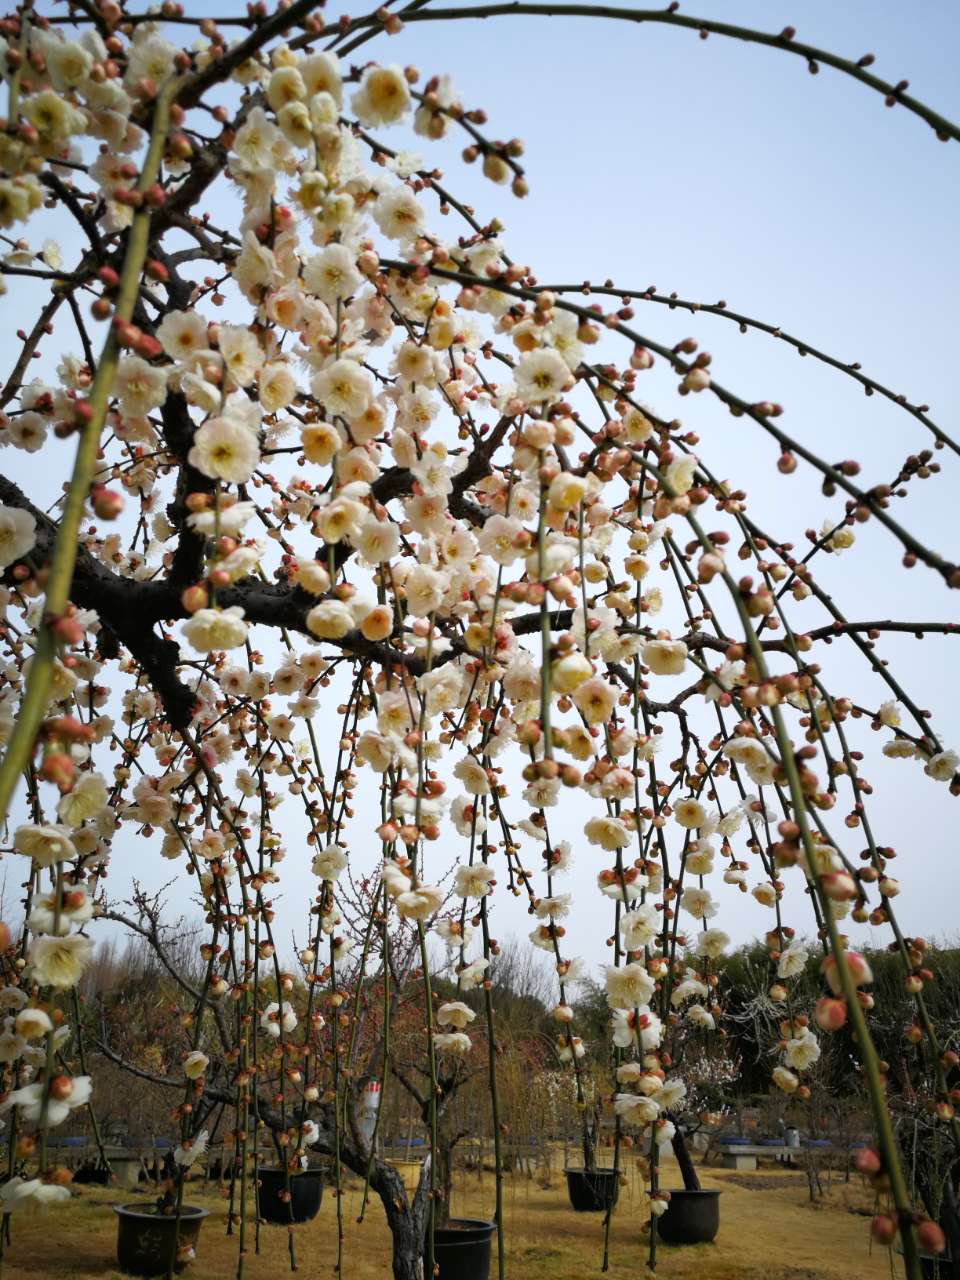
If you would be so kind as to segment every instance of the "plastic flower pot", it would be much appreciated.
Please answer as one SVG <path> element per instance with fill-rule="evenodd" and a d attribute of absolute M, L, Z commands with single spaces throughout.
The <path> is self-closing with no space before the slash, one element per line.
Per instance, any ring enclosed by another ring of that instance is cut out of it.
<path fill-rule="evenodd" d="M 709 1243 L 715 1239 L 719 1228 L 719 1190 L 671 1190 L 666 1210 L 657 1220 L 657 1232 L 660 1239 L 668 1245 L 681 1245 Z"/>
<path fill-rule="evenodd" d="M 167 1275 L 172 1260 L 174 1273 L 180 1274 L 194 1257 L 198 1238 L 203 1219 L 208 1215 L 208 1211 L 201 1207 L 185 1205 L 181 1207 L 179 1230 L 175 1214 L 165 1215 L 155 1208 L 137 1204 L 113 1205 L 118 1218 L 118 1232 L 117 1255 L 120 1270 L 130 1274 L 147 1277 Z"/>
<path fill-rule="evenodd" d="M 315 1218 L 321 1206 L 323 1184 L 323 1171 L 318 1169 L 289 1173 L 290 1200 L 286 1201 L 283 1197 L 286 1188 L 285 1171 L 281 1169 L 260 1169 L 258 1173 L 259 1185 L 258 1205 L 260 1218 L 269 1224 L 285 1226 L 291 1223 L 302 1223 Z"/>
<path fill-rule="evenodd" d="M 497 1225 L 491 1221 L 467 1219 L 450 1219 L 446 1226 L 436 1228 L 434 1236 L 434 1259 L 439 1268 L 439 1280 L 488 1280 L 491 1261 L 492 1237 Z"/>
<path fill-rule="evenodd" d="M 388 1162 L 400 1176 L 407 1192 L 412 1193 L 416 1191 L 420 1179 L 422 1167 L 422 1161 L 418 1160 L 392 1159 Z"/>
<path fill-rule="evenodd" d="M 591 1170 L 571 1168 L 565 1168 L 570 1203 L 576 1212 L 603 1212 L 616 1203 L 619 1195 L 619 1175 L 613 1169 L 597 1169 Z"/>

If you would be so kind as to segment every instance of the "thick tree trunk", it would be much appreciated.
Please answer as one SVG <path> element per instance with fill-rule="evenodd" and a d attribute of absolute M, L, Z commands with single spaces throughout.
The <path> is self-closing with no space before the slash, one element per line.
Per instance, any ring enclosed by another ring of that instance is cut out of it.
<path fill-rule="evenodd" d="M 450 1217 L 450 1200 L 452 1192 L 452 1149 L 450 1143 L 442 1138 L 438 1141 L 436 1153 L 437 1161 L 437 1183 L 438 1199 L 435 1203 L 435 1220 L 438 1227 L 446 1227 Z"/>
<path fill-rule="evenodd" d="M 382 1203 L 392 1239 L 392 1280 L 424 1280 L 423 1254 L 427 1214 L 429 1179 L 429 1158 L 424 1164 L 417 1193 L 409 1197 L 400 1174 L 389 1163 L 374 1154 L 370 1168 L 370 1187 Z M 366 1177 L 370 1152 L 361 1135 L 355 1114 L 352 1110 L 348 1116 L 351 1131 L 343 1135 L 339 1153 L 342 1163 L 361 1179 Z M 327 1112 L 320 1139 L 314 1149 L 335 1158 L 335 1150 L 331 1139 L 332 1125 Z M 272 1129 L 280 1129 L 279 1115 L 258 1101 L 258 1115 Z"/>
<path fill-rule="evenodd" d="M 582 1149 L 584 1170 L 593 1171 L 596 1167 L 596 1154 L 597 1126 L 588 1119 L 585 1111 L 582 1119 Z"/>
<path fill-rule="evenodd" d="M 376 1157 L 371 1172 L 371 1187 L 379 1197 L 383 1206 L 392 1238 L 392 1280 L 424 1280 L 423 1257 L 426 1201 L 424 1191 L 424 1179 L 430 1175 L 426 1168 L 421 1174 L 420 1187 L 412 1199 L 408 1197 L 401 1178 L 394 1168 Z"/>
<path fill-rule="evenodd" d="M 422 1248 L 422 1232 L 415 1226 L 412 1216 L 408 1211 L 404 1213 L 388 1213 L 388 1222 L 390 1227 L 392 1240 L 392 1272 L 393 1280 L 424 1280 L 424 1274 Z"/>
<path fill-rule="evenodd" d="M 691 1155 L 681 1128 L 678 1126 L 671 1141 L 672 1148 L 680 1170 L 684 1185 L 684 1189 L 690 1191 L 698 1191 L 702 1189 Z"/>

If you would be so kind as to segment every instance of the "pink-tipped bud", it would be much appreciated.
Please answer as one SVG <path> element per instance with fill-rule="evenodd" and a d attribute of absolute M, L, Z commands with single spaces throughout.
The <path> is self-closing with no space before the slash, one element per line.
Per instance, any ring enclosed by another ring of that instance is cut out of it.
<path fill-rule="evenodd" d="M 208 591 L 202 584 L 195 584 L 185 589 L 181 596 L 181 602 L 186 612 L 192 614 L 207 606 L 209 599 Z"/>
<path fill-rule="evenodd" d="M 872 1148 L 866 1147 L 858 1150 L 854 1156 L 854 1164 L 858 1172 L 867 1177 L 874 1177 L 881 1171 L 882 1163 L 879 1154 Z"/>
<path fill-rule="evenodd" d="M 825 895 L 833 901 L 852 901 L 859 895 L 856 884 L 852 877 L 845 872 L 828 872 L 820 877 L 821 887 Z"/>
<path fill-rule="evenodd" d="M 847 1011 L 845 1002 L 841 999 L 824 997 L 817 1001 L 814 1012 L 815 1021 L 822 1030 L 833 1033 L 843 1027 L 847 1019 Z"/>
<path fill-rule="evenodd" d="M 918 1242 L 923 1250 L 929 1253 L 940 1254 L 944 1252 L 946 1247 L 946 1237 L 940 1226 L 931 1220 L 927 1219 L 918 1224 L 917 1229 Z"/>
<path fill-rule="evenodd" d="M 844 959 L 854 985 L 858 987 L 873 982 L 873 976 L 868 963 L 861 954 L 854 952 L 844 952 Z M 843 991 L 843 982 L 834 955 L 829 955 L 823 959 L 821 969 L 828 984 L 835 995 L 840 995 Z"/>
<path fill-rule="evenodd" d="M 98 518 L 109 521 L 117 518 L 124 509 L 124 497 L 120 494 L 101 486 L 96 486 L 91 489 L 91 504 Z"/>
<path fill-rule="evenodd" d="M 895 1219 L 889 1215 L 881 1214 L 873 1217 L 871 1224 L 871 1233 L 873 1237 L 880 1245 L 891 1245 L 897 1236 L 897 1227 Z"/>

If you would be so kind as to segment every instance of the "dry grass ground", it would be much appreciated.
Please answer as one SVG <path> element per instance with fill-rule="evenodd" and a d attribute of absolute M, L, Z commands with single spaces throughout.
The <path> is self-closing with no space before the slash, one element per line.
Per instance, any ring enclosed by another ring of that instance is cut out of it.
<path fill-rule="evenodd" d="M 824 1200 L 809 1204 L 805 1178 L 795 1172 L 766 1169 L 750 1175 L 704 1170 L 703 1185 L 722 1188 L 720 1233 L 715 1244 L 681 1249 L 661 1247 L 657 1273 L 664 1280 L 878 1280 L 891 1274 L 887 1253 L 870 1249 L 867 1212 L 871 1206 L 856 1178 L 847 1185 L 837 1176 Z M 118 1200 L 147 1200 L 147 1195 L 80 1187 L 73 1202 L 42 1217 L 15 1219 L 13 1239 L 4 1259 L 3 1280 L 120 1280 L 115 1257 L 116 1227 L 110 1204 Z M 559 1167 L 546 1188 L 523 1176 L 507 1177 L 505 1197 L 508 1280 L 574 1280 L 600 1273 L 601 1217 L 571 1211 Z M 372 1202 L 363 1225 L 355 1224 L 360 1202 L 359 1189 L 344 1193 L 344 1278 L 389 1278 L 389 1240 L 379 1203 Z M 614 1222 L 609 1280 L 642 1280 L 645 1274 L 646 1247 L 641 1182 L 631 1169 Z M 212 1210 L 203 1227 L 197 1259 L 186 1274 L 194 1280 L 234 1280 L 237 1262 L 237 1238 L 225 1236 L 225 1200 L 214 1190 L 190 1193 L 189 1199 Z M 326 1193 L 319 1218 L 295 1229 L 298 1272 L 309 1280 L 333 1275 L 336 1258 L 336 1213 L 334 1196 Z M 245 1280 L 281 1280 L 290 1274 L 283 1228 L 261 1227 L 261 1255 L 249 1254 L 244 1269 Z M 467 1216 L 489 1216 L 493 1200 L 493 1177 L 463 1174 L 455 1186 L 454 1213 Z"/>

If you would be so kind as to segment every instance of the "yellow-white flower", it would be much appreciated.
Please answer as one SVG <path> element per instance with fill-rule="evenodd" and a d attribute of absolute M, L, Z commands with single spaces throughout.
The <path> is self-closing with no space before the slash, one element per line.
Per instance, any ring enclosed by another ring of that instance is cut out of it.
<path fill-rule="evenodd" d="M 403 71 L 399 66 L 384 67 L 370 66 L 363 73 L 358 91 L 351 99 L 351 108 L 363 124 L 373 126 L 391 124 L 400 120 L 409 109 L 411 101 L 409 87 Z"/>
<path fill-rule="evenodd" d="M 614 1105 L 615 1113 L 629 1124 L 638 1125 L 645 1125 L 655 1120 L 659 1115 L 660 1107 L 657 1101 L 642 1094 L 617 1093 L 614 1098 Z"/>
<path fill-rule="evenodd" d="M 652 903 L 644 903 L 623 914 L 620 921 L 620 930 L 626 951 L 639 951 L 654 940 L 660 930 L 661 921 L 660 916 Z"/>
<path fill-rule="evenodd" d="M 697 461 L 693 455 L 685 454 L 679 454 L 666 468 L 665 478 L 671 491 L 676 494 L 683 494 L 687 493 L 693 482 Z"/>
<path fill-rule="evenodd" d="M 260 461 L 260 452 L 257 437 L 246 424 L 231 416 L 210 418 L 197 430 L 188 457 L 189 464 L 211 479 L 220 479 L 233 484 L 243 484 L 250 480 Z"/>
<path fill-rule="evenodd" d="M 327 882 L 335 882 L 348 864 L 348 857 L 345 849 L 337 844 L 331 844 L 314 856 L 312 863 L 312 873 Z"/>
<path fill-rule="evenodd" d="M 461 1031 L 445 1033 L 434 1032 L 433 1037 L 433 1043 L 437 1052 L 446 1054 L 463 1055 L 470 1051 L 471 1045 L 470 1037 Z"/>
<path fill-rule="evenodd" d="M 701 956 L 711 958 L 718 958 L 729 944 L 730 940 L 729 936 L 719 928 L 706 929 L 698 935 L 696 953 Z"/>
<path fill-rule="evenodd" d="M 93 66 L 93 55 L 79 43 L 60 39 L 51 39 L 44 42 L 44 55 L 46 63 L 46 69 L 54 88 L 61 92 L 80 87 L 87 78 Z"/>
<path fill-rule="evenodd" d="M 42 1009 L 34 1007 L 28 1007 L 18 1013 L 15 1020 L 15 1034 L 25 1040 L 37 1040 L 51 1032 L 53 1028 L 53 1024 L 48 1014 Z"/>
<path fill-rule="evenodd" d="M 424 921 L 438 910 L 443 898 L 442 890 L 436 885 L 421 884 L 415 888 L 410 887 L 396 896 L 395 900 L 398 912 L 404 918 Z"/>
<path fill-rule="evenodd" d="M 308 461 L 320 465 L 328 465 L 345 443 L 343 436 L 334 424 L 324 422 L 305 426 L 302 431 L 301 442 L 304 454 Z"/>
<path fill-rule="evenodd" d="M 120 411 L 123 416 L 141 417 L 163 404 L 166 397 L 166 374 L 164 369 L 149 364 L 139 356 L 130 354 L 122 357 L 118 363 L 112 391 L 118 397 Z"/>
<path fill-rule="evenodd" d="M 466 792 L 470 795 L 479 796 L 488 794 L 490 790 L 490 784 L 487 772 L 483 765 L 471 756 L 467 756 L 458 762 L 454 769 L 454 775 L 463 785 Z"/>
<path fill-rule="evenodd" d="M 323 601 L 308 612 L 305 620 L 308 630 L 319 639 L 341 639 L 354 629 L 354 617 L 348 605 L 340 600 L 332 599 Z"/>
<path fill-rule="evenodd" d="M 681 826 L 688 829 L 694 829 L 703 827 L 707 820 L 707 813 L 703 806 L 693 797 L 687 797 L 677 802 L 674 808 L 674 819 Z"/>
<path fill-rule="evenodd" d="M 458 973 L 458 984 L 461 990 L 466 990 L 483 985 L 489 962 L 483 958 L 479 958 L 464 966 Z"/>
<path fill-rule="evenodd" d="M 800 1035 L 787 1041 L 784 1052 L 784 1056 L 788 1065 L 795 1070 L 805 1070 L 817 1062 L 822 1054 L 817 1037 L 806 1027 Z"/>
<path fill-rule="evenodd" d="M 690 887 L 683 891 L 681 902 L 683 909 L 696 919 L 708 919 L 716 914 L 717 908 L 709 891 L 705 889 L 694 887 Z"/>
<path fill-rule="evenodd" d="M 608 1003 L 612 1009 L 632 1009 L 646 1006 L 655 989 L 655 983 L 643 964 L 638 962 L 632 962 L 619 967 L 611 966 L 606 969 L 606 991 Z"/>
<path fill-rule="evenodd" d="M 580 683 L 573 694 L 573 701 L 586 722 L 591 725 L 605 723 L 611 716 L 618 696 L 614 688 L 600 676 L 595 676 Z"/>
<path fill-rule="evenodd" d="M 471 865 L 462 864 L 457 867 L 454 880 L 454 892 L 463 899 L 479 899 L 486 896 L 491 892 L 495 878 L 495 870 L 481 862 Z"/>
<path fill-rule="evenodd" d="M 71 1194 L 68 1187 L 43 1182 L 38 1178 L 28 1180 L 16 1176 L 6 1183 L 0 1190 L 4 1213 L 40 1211 L 69 1199 Z"/>
<path fill-rule="evenodd" d="M 394 559 L 399 548 L 400 529 L 394 524 L 371 516 L 365 520 L 359 531 L 351 539 L 354 546 L 364 560 L 369 564 L 379 564 Z"/>
<path fill-rule="evenodd" d="M 469 1006 L 460 1001 L 452 1001 L 441 1004 L 436 1013 L 436 1023 L 440 1026 L 451 1026 L 462 1031 L 469 1023 L 475 1020 L 476 1014 Z"/>
<path fill-rule="evenodd" d="M 267 1005 L 260 1017 L 260 1026 L 272 1038 L 279 1039 L 282 1031 L 286 1034 L 290 1033 L 296 1028 L 298 1021 L 295 1011 L 289 1002 L 273 1002 Z"/>
<path fill-rule="evenodd" d="M 588 820 L 584 828 L 585 834 L 590 842 L 610 851 L 625 847 L 630 843 L 631 837 L 625 825 L 620 819 L 610 816 L 597 816 Z"/>
<path fill-rule="evenodd" d="M 166 314 L 157 329 L 156 336 L 166 354 L 175 361 L 185 361 L 209 348 L 206 319 L 198 312 L 172 311 Z"/>
<path fill-rule="evenodd" d="M 363 282 L 363 277 L 357 269 L 354 254 L 344 244 L 331 244 L 305 261 L 303 267 L 303 287 L 332 307 L 339 300 L 345 300 L 357 291 Z"/>
<path fill-rule="evenodd" d="M 21 105 L 21 112 L 37 131 L 43 144 L 52 147 L 64 143 L 74 134 L 82 133 L 85 126 L 84 116 L 70 104 L 67 99 L 50 88 L 24 99 Z"/>
<path fill-rule="evenodd" d="M 558 510 L 566 512 L 576 510 L 588 491 L 589 485 L 586 478 L 573 475 L 567 472 L 562 472 L 551 481 L 548 491 L 548 502 Z"/>
<path fill-rule="evenodd" d="M 86 820 L 98 816 L 108 803 L 108 793 L 106 785 L 100 774 L 93 772 L 84 772 L 78 779 L 71 790 L 62 796 L 58 805 L 57 814 L 61 821 L 72 827 L 76 827 Z"/>
<path fill-rule="evenodd" d="M 773 1083 L 784 1092 L 789 1093 L 795 1092 L 799 1085 L 799 1078 L 791 1071 L 784 1066 L 779 1066 L 773 1069 L 772 1075 Z"/>
<path fill-rule="evenodd" d="M 529 403 L 538 404 L 555 401 L 574 382 L 569 367 L 557 351 L 551 348 L 541 348 L 525 354 L 519 360 L 515 373 L 516 394 Z"/>
<path fill-rule="evenodd" d="M 218 346 L 226 371 L 237 386 L 247 386 L 253 381 L 264 360 L 264 355 L 256 336 L 248 329 L 241 326 L 221 325 L 218 331 Z"/>
<path fill-rule="evenodd" d="M 307 87 L 297 67 L 293 66 L 281 66 L 274 70 L 267 85 L 266 92 L 267 101 L 275 113 L 288 103 L 304 100 L 307 96 Z"/>
<path fill-rule="evenodd" d="M 297 67 L 307 92 L 311 97 L 323 93 L 330 94 L 338 108 L 342 103 L 342 86 L 338 56 L 333 53 L 322 52 L 313 54 L 299 61 Z"/>
<path fill-rule="evenodd" d="M 260 403 L 264 413 L 272 414 L 289 405 L 297 395 L 297 379 L 289 365 L 281 361 L 267 363 L 260 369 L 257 380 L 257 386 Z"/>
<path fill-rule="evenodd" d="M 39 866 L 46 867 L 52 866 L 57 861 L 70 859 L 76 856 L 76 850 L 70 838 L 70 828 L 65 825 L 45 825 L 25 824 L 14 830 L 13 845 L 17 852 L 32 858 Z"/>
<path fill-rule="evenodd" d="M 243 619 L 244 611 L 239 605 L 224 609 L 203 608 L 199 610 L 184 624 L 183 635 L 197 652 L 211 652 L 239 647 L 244 643 L 247 633 L 247 625 Z"/>
<path fill-rule="evenodd" d="M 32 513 L 0 504 L 0 568 L 5 568 L 26 556 L 34 547 L 36 539 L 36 523 Z"/>
<path fill-rule="evenodd" d="M 793 942 L 781 952 L 777 968 L 778 977 L 783 978 L 793 977 L 802 972 L 807 960 L 807 951 L 801 943 Z"/>
<path fill-rule="evenodd" d="M 331 415 L 344 417 L 348 420 L 363 414 L 373 396 L 373 389 L 369 374 L 355 361 L 344 358 L 336 360 L 315 376 L 312 386 L 313 394 L 324 404 Z"/>
<path fill-rule="evenodd" d="M 28 955 L 29 966 L 33 979 L 41 986 L 50 986 L 61 991 L 77 985 L 91 957 L 92 947 L 90 940 L 80 935 L 72 935 L 64 938 L 44 936 L 38 938 L 33 942 Z"/>
<path fill-rule="evenodd" d="M 687 659 L 687 647 L 684 642 L 667 639 L 654 639 L 644 644 L 641 655 L 642 661 L 655 675 L 682 675 Z"/>
<path fill-rule="evenodd" d="M 446 574 L 425 565 L 417 565 L 405 578 L 404 587 L 408 611 L 415 617 L 426 617 L 437 610 L 442 602 L 448 586 Z"/>
<path fill-rule="evenodd" d="M 184 1060 L 183 1067 L 184 1073 L 187 1078 L 193 1080 L 197 1079 L 204 1074 L 209 1064 L 209 1058 L 201 1050 L 194 1050 L 188 1054 Z"/>

